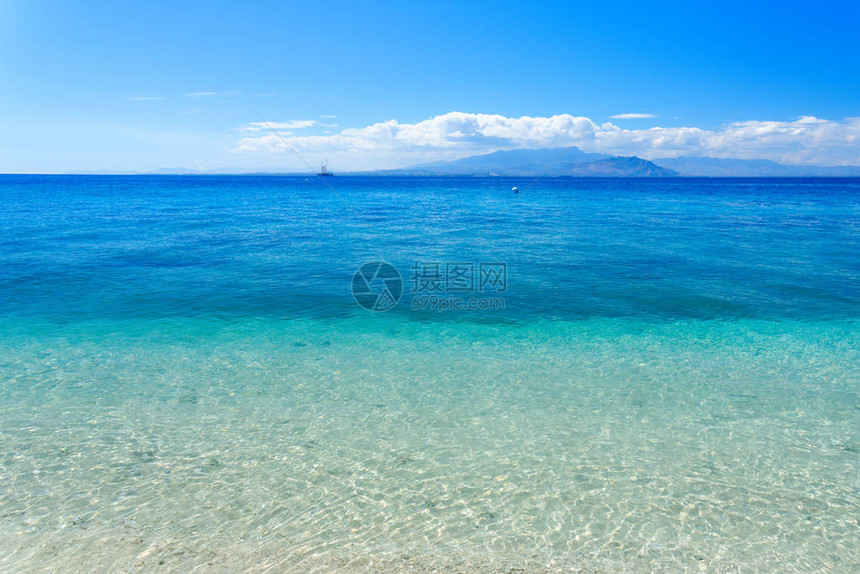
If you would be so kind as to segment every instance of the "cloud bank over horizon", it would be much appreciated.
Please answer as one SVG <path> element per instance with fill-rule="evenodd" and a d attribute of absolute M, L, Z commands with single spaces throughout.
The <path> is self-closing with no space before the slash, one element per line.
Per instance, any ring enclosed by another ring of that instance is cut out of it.
<path fill-rule="evenodd" d="M 624 113 L 610 116 L 610 118 L 615 119 L 647 119 L 656 118 L 657 116 L 653 114 L 649 113 Z"/>
<path fill-rule="evenodd" d="M 509 149 L 576 146 L 584 151 L 628 156 L 635 155 L 648 159 L 666 157 L 707 156 L 720 158 L 767 159 L 787 164 L 810 165 L 860 165 L 860 117 L 845 118 L 839 121 L 806 116 L 789 121 L 752 120 L 728 123 L 717 129 L 706 129 L 695 127 L 660 127 L 626 129 L 610 122 L 599 124 L 589 118 L 564 114 L 542 117 L 524 116 L 517 118 L 494 114 L 451 112 L 411 124 L 399 122 L 393 119 L 359 128 L 350 128 L 327 135 L 305 135 L 264 133 L 259 122 L 236 128 L 241 137 L 231 151 L 242 154 L 276 154 L 290 152 L 289 147 L 311 158 L 325 156 L 337 162 L 341 169 L 372 169 L 398 167 L 431 161 L 451 159 Z M 314 124 L 306 119 L 271 124 L 284 128 L 301 129 Z"/>

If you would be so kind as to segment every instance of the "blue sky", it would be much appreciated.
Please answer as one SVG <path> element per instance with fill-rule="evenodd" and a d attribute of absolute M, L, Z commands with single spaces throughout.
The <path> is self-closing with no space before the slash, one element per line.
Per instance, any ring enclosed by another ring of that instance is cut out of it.
<path fill-rule="evenodd" d="M 514 2 L 255 2 L 98 2 L 30 0 L 0 0 L 0 171 L 141 170 L 182 166 L 196 169 L 274 167 L 297 171 L 305 167 L 277 136 L 255 124 L 259 112 L 312 165 L 325 156 L 336 169 L 390 167 L 515 147 L 540 147 L 575 144 L 587 150 L 655 157 L 694 155 L 766 158 L 795 163 L 860 164 L 860 7 L 855 2 Z"/>

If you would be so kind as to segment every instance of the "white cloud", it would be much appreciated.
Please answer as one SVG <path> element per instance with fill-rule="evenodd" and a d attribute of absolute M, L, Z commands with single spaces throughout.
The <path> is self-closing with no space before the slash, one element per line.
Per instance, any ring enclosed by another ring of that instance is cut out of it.
<path fill-rule="evenodd" d="M 767 159 L 789 164 L 860 165 L 860 118 L 849 118 L 839 121 L 804 116 L 791 121 L 768 121 L 752 120 L 727 124 L 716 130 L 708 130 L 692 127 L 661 128 L 657 127 L 644 130 L 622 130 L 614 126 L 597 134 L 596 148 L 611 153 L 633 153 L 648 157 L 675 157 L 699 155 L 724 158 Z"/>
<path fill-rule="evenodd" d="M 647 113 L 624 113 L 611 116 L 609 116 L 613 119 L 642 119 L 653 118 L 657 117 L 653 114 Z"/>
<path fill-rule="evenodd" d="M 229 90 L 225 91 L 200 91 L 183 94 L 183 97 L 195 99 L 207 98 L 220 97 L 233 97 L 239 94 L 239 90 Z"/>
<path fill-rule="evenodd" d="M 244 134 L 253 134 L 261 132 L 266 132 L 286 130 L 302 129 L 312 127 L 318 123 L 314 120 L 292 120 L 284 122 L 252 122 L 236 130 Z"/>
<path fill-rule="evenodd" d="M 134 97 L 129 97 L 128 100 L 131 101 L 148 101 L 159 100 L 163 100 L 166 98 L 159 96 L 136 96 Z"/>
<path fill-rule="evenodd" d="M 336 119 L 337 116 L 335 115 L 321 115 L 320 117 L 324 119 Z"/>
<path fill-rule="evenodd" d="M 402 124 L 393 119 L 360 128 L 351 128 L 329 135 L 291 135 L 285 139 L 298 152 L 309 157 L 329 157 L 344 169 L 395 167 L 428 161 L 454 158 L 506 149 L 560 147 L 574 145 L 586 151 L 645 157 L 711 156 L 728 158 L 767 159 L 788 163 L 831 165 L 860 165 L 860 118 L 847 118 L 839 122 L 806 116 L 790 121 L 748 121 L 731 123 L 714 130 L 690 127 L 623 129 L 610 122 L 598 124 L 588 118 L 563 114 L 547 117 L 528 117 L 512 118 L 500 115 L 451 112 L 412 124 Z M 248 128 L 259 124 L 248 124 L 233 152 L 288 152 L 288 146 L 274 134 Z"/>

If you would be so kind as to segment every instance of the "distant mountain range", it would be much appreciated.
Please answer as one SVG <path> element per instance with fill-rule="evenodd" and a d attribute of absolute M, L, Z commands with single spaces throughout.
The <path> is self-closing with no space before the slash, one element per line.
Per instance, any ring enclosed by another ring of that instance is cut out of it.
<path fill-rule="evenodd" d="M 724 159 L 705 157 L 664 158 L 647 160 L 633 156 L 627 157 L 585 152 L 575 147 L 562 148 L 508 150 L 447 161 L 442 161 L 399 169 L 357 172 L 335 172 L 335 175 L 414 176 L 442 176 L 579 177 L 674 177 L 678 176 L 699 177 L 860 177 L 860 166 L 804 166 L 782 164 L 767 160 Z M 196 171 L 185 168 L 165 168 L 145 173 L 152 175 L 225 175 L 231 174 L 290 175 L 275 169 L 249 169 L 227 168 L 205 171 Z M 129 172 L 100 171 L 96 172 L 76 172 L 82 174 L 129 174 Z M 294 174 L 308 177 L 308 173 Z"/>
<path fill-rule="evenodd" d="M 531 150 L 531 149 L 500 151 L 483 155 L 472 156 L 456 160 L 438 162 L 401 169 L 372 172 L 377 175 L 441 176 L 505 176 L 556 177 L 560 176 L 593 177 L 670 177 L 678 175 L 675 171 L 661 167 L 649 161 L 636 157 L 624 157 L 584 152 L 575 147 L 565 148 Z"/>

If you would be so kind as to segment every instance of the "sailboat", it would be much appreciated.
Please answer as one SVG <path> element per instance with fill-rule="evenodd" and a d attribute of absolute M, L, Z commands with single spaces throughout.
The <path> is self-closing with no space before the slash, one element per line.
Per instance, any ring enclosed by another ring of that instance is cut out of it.
<path fill-rule="evenodd" d="M 321 163 L 321 168 L 319 172 L 316 174 L 319 176 L 333 176 L 333 173 L 329 172 L 327 166 L 327 159 L 326 161 Z"/>

